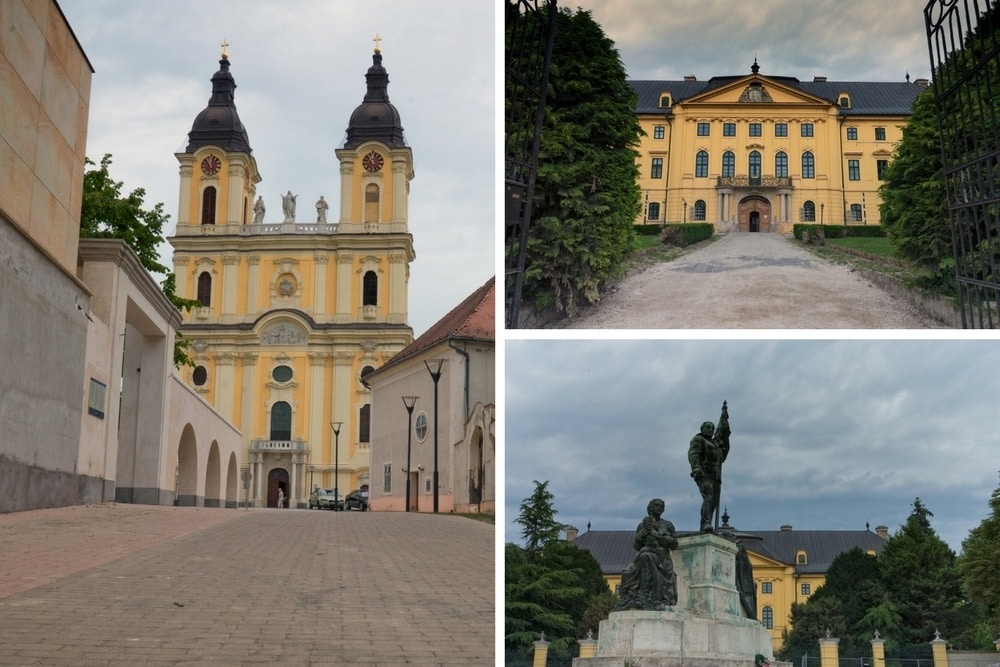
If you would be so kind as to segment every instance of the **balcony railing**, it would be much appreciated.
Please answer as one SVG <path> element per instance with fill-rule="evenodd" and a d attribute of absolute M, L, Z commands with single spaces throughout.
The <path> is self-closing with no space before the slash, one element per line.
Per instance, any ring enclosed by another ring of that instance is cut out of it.
<path fill-rule="evenodd" d="M 747 175 L 738 175 L 729 177 L 718 177 L 717 187 L 783 187 L 790 188 L 792 184 L 790 177 L 778 177 L 767 175 L 756 177 L 751 177 Z"/>
<path fill-rule="evenodd" d="M 306 441 L 300 440 L 272 440 L 256 439 L 251 441 L 250 451 L 277 451 L 298 452 L 307 451 L 307 445 Z"/>

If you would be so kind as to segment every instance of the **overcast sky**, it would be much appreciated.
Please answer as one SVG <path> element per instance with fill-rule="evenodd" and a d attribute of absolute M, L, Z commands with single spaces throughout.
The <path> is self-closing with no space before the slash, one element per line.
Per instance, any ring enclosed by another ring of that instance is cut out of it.
<path fill-rule="evenodd" d="M 697 530 L 700 501 L 686 457 L 688 445 L 704 420 L 717 422 L 723 398 L 729 402 L 733 449 L 724 467 L 722 499 L 738 529 L 776 530 L 786 523 L 797 529 L 861 530 L 884 523 L 893 534 L 904 523 L 917 496 L 933 512 L 932 527 L 957 553 L 966 534 L 989 514 L 988 499 L 1000 483 L 1000 432 L 996 429 L 1000 347 L 996 341 L 891 340 L 753 340 L 679 341 L 509 340 L 506 349 L 506 541 L 520 541 L 520 527 L 512 522 L 537 481 L 549 480 L 559 520 L 585 531 L 588 521 L 594 530 L 633 530 L 644 515 L 648 499 L 659 496 L 667 502 L 666 516 L 681 530 Z"/>
<path fill-rule="evenodd" d="M 411 184 L 409 219 L 417 259 L 411 265 L 409 313 L 415 336 L 420 334 L 494 274 L 494 139 L 495 133 L 494 2 L 460 0 L 359 2 L 240 0 L 197 1 L 57 0 L 94 68 L 87 155 L 97 163 L 105 152 L 113 154 L 112 177 L 125 183 L 125 191 L 144 186 L 148 207 L 161 201 L 172 218 L 166 235 L 173 234 L 179 195 L 178 163 L 173 153 L 184 149 L 193 119 L 209 102 L 212 75 L 219 69 L 220 43 L 228 39 L 231 71 L 238 86 L 234 98 L 263 178 L 257 187 L 267 206 L 269 221 L 281 216 L 280 195 L 289 190 L 299 195 L 298 219 L 315 221 L 313 204 L 322 194 L 329 201 L 332 220 L 339 209 L 339 165 L 333 151 L 343 143 L 350 115 L 366 92 L 365 73 L 372 63 L 373 37 L 379 33 L 392 103 L 397 107 L 413 157 L 415 177 Z"/>
<path fill-rule="evenodd" d="M 691 74 L 704 81 L 716 75 L 748 75 L 756 54 L 763 75 L 793 76 L 808 82 L 818 75 L 841 81 L 903 81 L 908 71 L 912 79 L 929 77 L 930 70 L 923 15 L 927 0 L 896 0 L 874 3 L 869 0 L 770 0 L 742 3 L 734 0 L 674 0 L 668 4 L 659 0 L 582 0 L 560 2 L 560 6 L 586 8 L 618 47 L 630 78 L 676 80 Z"/>

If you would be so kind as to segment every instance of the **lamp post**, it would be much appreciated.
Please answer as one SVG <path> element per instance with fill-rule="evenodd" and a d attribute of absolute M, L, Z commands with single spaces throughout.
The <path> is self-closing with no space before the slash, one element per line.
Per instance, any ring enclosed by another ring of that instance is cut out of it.
<path fill-rule="evenodd" d="M 425 360 L 425 365 L 433 380 L 434 384 L 434 457 L 433 480 L 433 512 L 438 514 L 439 508 L 439 482 L 438 459 L 438 442 L 439 438 L 438 415 L 438 383 L 442 373 L 441 369 L 444 359 L 435 359 L 433 360 Z"/>
<path fill-rule="evenodd" d="M 334 447 L 335 453 L 335 470 L 334 489 L 335 499 L 333 509 L 333 511 L 339 511 L 339 433 L 342 426 L 343 422 L 338 421 L 330 423 L 335 437 L 335 443 Z"/>
<path fill-rule="evenodd" d="M 405 494 L 406 492 L 405 509 L 406 513 L 411 511 L 410 503 L 411 493 L 411 477 L 410 473 L 411 457 L 412 427 L 412 415 L 415 404 L 419 397 L 417 396 L 403 396 L 402 400 L 408 413 L 408 421 L 407 454 L 406 475 Z"/>

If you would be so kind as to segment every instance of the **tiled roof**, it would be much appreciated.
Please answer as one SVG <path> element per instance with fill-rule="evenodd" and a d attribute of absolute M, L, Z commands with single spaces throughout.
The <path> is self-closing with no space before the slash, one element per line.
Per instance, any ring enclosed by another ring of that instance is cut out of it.
<path fill-rule="evenodd" d="M 491 342 L 495 341 L 495 277 L 491 277 L 487 282 L 476 290 L 409 345 L 404 348 L 376 372 L 389 368 L 430 348 L 451 339 L 487 341 Z"/>
<path fill-rule="evenodd" d="M 836 556 L 857 546 L 866 552 L 872 550 L 879 554 L 886 541 L 872 531 L 839 531 L 781 530 L 777 531 L 739 531 L 747 550 L 789 565 L 795 565 L 796 555 L 800 549 L 806 553 L 808 564 L 795 566 L 797 573 L 825 573 Z M 633 547 L 634 531 L 588 531 L 575 538 L 572 543 L 586 549 L 598 560 L 604 574 L 620 574 L 634 559 L 636 552 Z M 679 537 L 689 533 L 678 532 Z"/>
<path fill-rule="evenodd" d="M 764 78 L 826 100 L 835 105 L 839 103 L 839 93 L 846 92 L 851 98 L 851 107 L 838 110 L 845 115 L 875 115 L 910 116 L 915 98 L 925 89 L 916 83 L 902 82 L 852 82 L 822 81 L 802 82 L 792 77 L 775 77 Z M 671 114 L 671 109 L 659 107 L 660 94 L 664 91 L 670 91 L 675 104 L 696 95 L 743 78 L 730 76 L 726 77 L 715 77 L 706 81 L 679 81 L 633 80 L 628 82 L 638 95 L 636 113 Z"/>

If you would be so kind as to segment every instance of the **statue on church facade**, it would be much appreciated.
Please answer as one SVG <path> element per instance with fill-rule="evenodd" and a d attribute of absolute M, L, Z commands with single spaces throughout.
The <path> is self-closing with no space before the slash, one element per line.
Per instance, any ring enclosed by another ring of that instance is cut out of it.
<path fill-rule="evenodd" d="M 289 189 L 287 194 L 282 196 L 282 206 L 284 217 L 284 222 L 295 222 L 296 205 L 297 195 L 293 195 Z"/>
<path fill-rule="evenodd" d="M 263 224 L 266 208 L 262 196 L 259 196 L 253 207 L 253 224 Z"/>
<path fill-rule="evenodd" d="M 718 527 L 718 511 L 720 502 L 722 465 L 727 458 L 730 448 L 730 432 L 727 402 L 724 401 L 718 427 L 708 420 L 702 424 L 700 433 L 693 437 L 689 446 L 688 457 L 691 468 L 691 477 L 695 480 L 702 498 L 700 514 L 700 528 L 702 532 L 713 533 L 713 515 L 715 515 L 715 527 Z"/>
<path fill-rule="evenodd" d="M 327 211 L 329 207 L 328 204 L 322 195 L 321 195 L 315 206 L 317 213 L 317 223 L 327 223 Z"/>
<path fill-rule="evenodd" d="M 661 517 L 666 505 L 662 499 L 654 498 L 647 505 L 647 515 L 637 527 L 634 544 L 637 554 L 632 564 L 624 571 L 619 589 L 620 600 L 614 610 L 618 611 L 633 609 L 660 611 L 677 604 L 677 584 L 670 551 L 678 545 L 673 524 Z"/>

